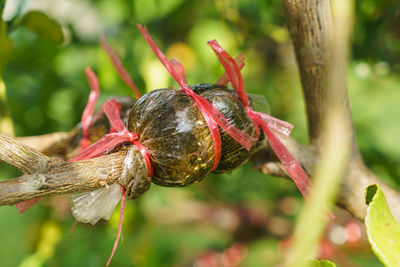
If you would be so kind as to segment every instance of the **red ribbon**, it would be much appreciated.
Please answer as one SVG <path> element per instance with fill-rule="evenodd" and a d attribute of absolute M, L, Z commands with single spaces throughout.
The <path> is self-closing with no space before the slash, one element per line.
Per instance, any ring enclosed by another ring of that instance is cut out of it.
<path fill-rule="evenodd" d="M 122 64 L 117 54 L 111 47 L 108 43 L 103 35 L 100 37 L 100 41 L 103 48 L 109 57 L 109 58 L 117 71 L 120 77 L 127 86 L 130 87 L 134 94 L 137 99 L 141 97 L 140 93 L 137 87 L 128 73 Z"/>
<path fill-rule="evenodd" d="M 122 121 L 120 117 L 121 104 L 113 98 L 104 103 L 102 107 L 109 121 L 110 121 L 111 127 L 115 132 L 107 134 L 102 137 L 98 141 L 82 151 L 77 155 L 68 161 L 77 161 L 96 157 L 100 155 L 108 152 L 115 148 L 118 145 L 127 142 L 131 142 L 136 145 L 139 151 L 142 155 L 146 163 L 147 168 L 149 177 L 152 177 L 153 173 L 153 167 L 152 163 L 151 158 L 147 149 L 143 144 L 138 141 L 139 138 L 137 134 L 129 131 L 125 126 Z"/>
<path fill-rule="evenodd" d="M 211 170 L 213 170 L 218 166 L 221 155 L 221 139 L 218 127 L 219 126 L 226 132 L 236 141 L 242 145 L 245 149 L 250 150 L 252 146 L 252 142 L 256 139 L 247 134 L 247 133 L 238 129 L 229 123 L 224 116 L 220 113 L 218 109 L 212 105 L 209 101 L 193 92 L 193 90 L 187 86 L 183 77 L 175 68 L 153 41 L 147 29 L 141 25 L 137 24 L 137 26 L 156 56 L 161 62 L 167 70 L 182 88 L 181 90 L 190 96 L 195 101 L 203 115 L 210 130 L 210 132 L 213 142 L 215 154 L 215 158 L 213 166 Z"/>
<path fill-rule="evenodd" d="M 99 84 L 95 74 L 90 68 L 86 68 L 85 72 L 90 86 L 91 87 L 91 91 L 88 100 L 88 102 L 85 108 L 81 118 L 81 124 L 83 136 L 80 143 L 80 149 L 84 149 L 91 145 L 90 144 L 89 133 L 89 128 L 92 121 L 92 116 L 99 94 Z"/>
<path fill-rule="evenodd" d="M 245 63 L 245 55 L 242 53 L 240 53 L 237 57 L 236 55 L 235 61 L 238 66 L 240 70 L 244 67 Z M 217 85 L 221 85 L 226 86 L 230 80 L 228 74 L 225 72 L 219 79 L 216 83 Z"/>
<path fill-rule="evenodd" d="M 259 112 L 252 110 L 249 105 L 249 100 L 244 88 L 244 82 L 239 67 L 231 56 L 218 44 L 216 40 L 213 40 L 208 42 L 224 68 L 234 89 L 243 105 L 249 118 L 254 122 L 256 126 L 260 126 L 263 130 L 272 148 L 282 163 L 286 170 L 297 186 L 305 198 L 307 199 L 307 193 L 311 185 L 311 181 L 298 162 L 294 158 L 287 149 L 270 129 L 273 129 L 287 136 L 289 135 L 293 126 L 288 123 Z"/>

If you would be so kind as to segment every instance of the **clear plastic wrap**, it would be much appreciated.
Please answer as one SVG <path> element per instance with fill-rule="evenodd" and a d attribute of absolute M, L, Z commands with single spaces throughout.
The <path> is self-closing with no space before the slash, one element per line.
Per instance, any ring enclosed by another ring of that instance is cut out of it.
<path fill-rule="evenodd" d="M 126 194 L 129 199 L 139 197 L 150 188 L 150 182 L 146 165 L 141 155 L 136 146 L 130 146 L 127 150 L 126 156 L 122 165 L 122 171 L 118 182 L 93 191 L 79 193 L 71 196 L 71 207 L 72 213 L 76 220 L 80 222 L 94 224 L 101 218 L 108 220 L 112 214 L 116 206 L 121 199 L 121 185 L 126 189 Z"/>
<path fill-rule="evenodd" d="M 121 199 L 121 187 L 116 183 L 109 185 L 93 191 L 81 193 L 76 194 L 71 196 L 71 210 L 73 215 L 77 221 L 85 223 L 90 223 L 93 225 L 97 223 L 101 219 L 109 220 L 116 206 Z"/>
<path fill-rule="evenodd" d="M 211 171 L 215 158 L 214 146 L 210 131 L 200 110 L 192 98 L 183 92 L 167 89 L 159 89 L 146 94 L 134 104 L 128 118 L 128 130 L 139 137 L 138 141 L 146 148 L 151 158 L 154 174 L 151 180 L 157 184 L 165 186 L 185 186 L 200 181 Z M 249 121 L 243 108 L 234 91 L 227 90 L 224 86 L 218 86 L 209 84 L 193 85 L 194 91 L 208 100 L 222 113 L 230 124 L 255 138 L 256 130 L 253 123 Z M 119 147 L 127 150 L 120 179 L 118 181 L 126 190 L 128 198 L 135 198 L 147 191 L 150 185 L 146 164 L 143 157 L 134 144 L 127 147 Z M 77 220 L 83 222 L 93 222 L 105 216 L 102 212 L 95 216 L 97 206 L 88 199 L 102 197 L 114 204 L 116 195 L 113 191 L 99 189 L 92 192 L 82 193 L 72 197 L 73 213 Z M 221 130 L 221 139 L 222 143 L 221 158 L 216 172 L 230 171 L 247 161 L 256 145 L 255 141 L 250 151 L 245 149 L 225 132 Z M 117 132 L 106 135 L 95 145 L 87 149 L 89 154 L 82 153 L 73 160 L 78 160 L 95 155 L 98 151 L 102 151 L 102 144 L 118 144 L 122 135 L 126 135 L 124 126 L 115 118 L 118 113 L 113 111 L 119 108 L 113 107 L 110 113 L 106 113 Z M 128 139 L 122 139 L 125 143 Z"/>
<path fill-rule="evenodd" d="M 140 142 L 148 149 L 151 156 L 154 168 L 154 175 L 152 179 L 154 183 L 166 186 L 185 186 L 201 180 L 210 172 L 215 158 L 215 154 L 209 129 L 198 107 L 191 97 L 182 92 L 168 89 L 159 89 L 142 96 L 133 107 L 128 120 L 128 127 L 129 131 L 137 133 Z M 254 125 L 247 117 L 243 106 L 237 97 L 234 91 L 227 90 L 224 86 L 220 86 L 208 84 L 198 84 L 190 87 L 197 93 L 212 103 L 224 116 L 230 124 L 240 130 L 245 132 L 256 140 L 256 130 Z M 215 172 L 222 172 L 231 171 L 246 162 L 251 155 L 256 146 L 257 142 L 253 142 L 249 152 L 224 131 L 220 129 L 222 149 L 220 162 Z"/>
<path fill-rule="evenodd" d="M 198 94 L 202 96 L 215 106 L 233 126 L 245 132 L 250 136 L 257 140 L 257 131 L 255 125 L 247 118 L 245 109 L 238 98 L 236 94 L 233 90 L 229 90 L 224 86 L 208 84 L 200 84 L 191 86 L 192 89 Z M 237 142 L 226 132 L 220 129 L 221 141 L 222 148 L 221 151 L 221 158 L 217 168 L 213 171 L 219 173 L 232 171 L 246 162 L 256 148 L 258 143 L 254 141 L 250 150 L 246 150 L 242 145 Z"/>
<path fill-rule="evenodd" d="M 154 175 L 152 179 L 154 183 L 166 186 L 185 186 L 199 181 L 204 178 L 211 169 L 215 157 L 212 140 L 209 129 L 199 109 L 193 99 L 183 92 L 167 89 L 159 89 L 151 92 L 145 95 L 135 103 L 129 116 L 128 123 L 128 130 L 135 133 L 139 136 L 139 140 L 148 150 L 151 156 L 154 168 Z"/>
<path fill-rule="evenodd" d="M 110 121 L 113 132 L 104 136 L 94 145 L 85 150 L 74 159 L 79 160 L 109 152 L 117 146 L 127 142 L 133 143 L 142 156 L 130 148 L 124 165 L 124 170 L 119 183 L 126 189 L 131 191 L 130 196 L 135 197 L 148 189 L 149 182 L 146 178 L 146 174 L 153 174 L 152 182 L 165 186 L 186 186 L 200 181 L 212 170 L 219 172 L 229 171 L 236 168 L 248 160 L 257 145 L 260 134 L 259 126 L 266 133 L 272 147 L 298 186 L 304 183 L 305 187 L 299 186 L 303 195 L 309 186 L 309 181 L 304 172 L 300 173 L 301 167 L 292 158 L 290 154 L 270 130 L 273 129 L 286 135 L 290 133 L 291 125 L 267 115 L 253 110 L 251 103 L 244 89 L 244 84 L 238 64 L 214 41 L 209 42 L 224 68 L 235 92 L 227 90 L 224 86 L 203 84 L 190 87 L 186 85 L 183 68 L 178 62 L 169 61 L 156 45 L 145 28 L 137 26 L 158 58 L 182 88 L 178 91 L 167 89 L 161 89 L 150 92 L 139 99 L 134 105 L 128 117 L 127 128 L 123 124 L 117 112 L 120 108 L 114 99 L 109 101 L 109 106 L 104 109 L 106 114 Z M 137 169 L 147 165 L 148 173 L 145 174 Z M 221 83 L 228 82 L 226 77 Z M 293 172 L 292 164 L 296 167 Z"/>

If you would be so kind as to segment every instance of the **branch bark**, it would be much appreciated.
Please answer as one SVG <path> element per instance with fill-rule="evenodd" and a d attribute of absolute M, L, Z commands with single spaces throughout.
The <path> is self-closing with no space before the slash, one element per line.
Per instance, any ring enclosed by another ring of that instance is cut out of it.
<path fill-rule="evenodd" d="M 400 223 L 400 192 L 386 184 L 382 180 L 366 167 L 361 159 L 357 160 L 352 159 L 342 181 L 341 187 L 337 201 L 337 205 L 345 209 L 358 219 L 365 219 L 367 207 L 364 200 L 364 191 L 366 187 L 372 184 L 378 184 L 384 192 L 390 207 L 392 214 L 396 220 Z M 313 176 L 315 167 L 319 160 L 319 149 L 313 145 L 306 146 L 301 144 L 290 138 L 281 138 L 281 140 L 303 167 L 310 176 Z M 268 146 L 255 154 L 251 160 L 255 169 L 266 174 L 276 176 L 289 178 L 284 168 L 274 155 L 272 151 Z"/>
<path fill-rule="evenodd" d="M 329 57 L 329 43 L 332 33 L 332 21 L 329 0 L 283 0 L 287 22 L 287 26 L 292 40 L 300 73 L 301 81 L 306 104 L 306 109 L 308 117 L 308 126 L 311 143 L 317 142 L 320 138 L 322 126 L 326 113 L 327 70 L 327 64 Z"/>
<path fill-rule="evenodd" d="M 332 36 L 332 18 L 329 0 L 283 0 L 287 20 L 287 24 L 292 40 L 299 69 L 308 118 L 308 126 L 311 144 L 303 147 L 291 139 L 282 140 L 312 177 L 314 168 L 318 161 L 321 148 L 320 143 L 323 133 L 323 126 L 329 106 L 328 91 L 328 63 L 335 61 L 331 58 L 329 46 Z M 366 167 L 360 155 L 354 135 L 353 129 L 345 75 L 345 66 L 337 78 L 335 89 L 346 112 L 345 116 L 349 126 L 348 134 L 352 140 L 351 155 L 347 171 L 342 182 L 337 202 L 355 216 L 361 219 L 365 218 L 367 206 L 364 202 L 364 189 L 371 184 L 379 184 L 387 198 L 393 214 L 397 221 L 400 222 L 400 193 L 383 182 Z M 256 168 L 265 173 L 270 174 L 288 176 L 275 159 L 265 155 L 271 154 L 264 150 L 264 156 L 253 157 Z"/>
<path fill-rule="evenodd" d="M 68 150 L 68 146 L 71 146 L 70 142 L 72 138 L 76 135 L 80 133 L 79 128 L 68 133 L 62 132 L 58 132 L 46 134 L 38 136 L 18 137 L 17 136 L 16 140 L 26 145 L 34 148 L 48 156 L 58 156 L 60 157 L 65 155 L 67 150 Z"/>
<path fill-rule="evenodd" d="M 26 200 L 38 197 L 57 195 L 78 192 L 98 188 L 116 182 L 121 175 L 123 163 L 126 154 L 126 150 L 121 150 L 115 153 L 93 159 L 76 162 L 66 162 L 50 158 L 30 147 L 22 144 L 11 138 L 0 135 L 0 160 L 17 168 L 26 173 L 20 177 L 12 179 L 0 181 L 0 205 L 11 205 Z"/>

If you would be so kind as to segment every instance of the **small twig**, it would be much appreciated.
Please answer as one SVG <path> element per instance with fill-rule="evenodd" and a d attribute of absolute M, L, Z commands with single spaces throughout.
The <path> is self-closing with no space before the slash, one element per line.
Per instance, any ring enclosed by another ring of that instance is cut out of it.
<path fill-rule="evenodd" d="M 360 159 L 351 161 L 342 182 L 339 196 L 337 200 L 337 204 L 350 212 L 354 216 L 360 219 L 365 219 L 367 206 L 364 201 L 364 190 L 360 190 L 372 184 L 378 184 L 384 193 L 391 209 L 392 214 L 397 221 L 400 222 L 400 192 L 386 184 L 382 180 L 366 167 L 362 160 Z M 319 151 L 313 145 L 305 146 L 298 143 L 293 139 L 289 138 L 282 138 L 281 141 L 285 144 L 288 149 L 301 164 L 310 176 L 314 176 L 314 170 L 319 161 Z M 266 174 L 284 177 L 289 177 L 273 154 L 271 149 L 267 147 L 261 150 L 254 155 L 251 160 L 257 170 Z"/>
<path fill-rule="evenodd" d="M 14 138 L 19 142 L 23 144 L 27 145 L 35 149 L 48 156 L 64 156 L 68 147 L 71 146 L 70 142 L 75 135 L 78 134 L 78 131 L 74 130 L 68 133 L 63 132 L 59 132 L 51 133 L 37 136 L 19 137 Z"/>
<path fill-rule="evenodd" d="M 122 170 L 122 165 L 126 154 L 126 150 L 122 150 L 108 155 L 92 159 L 75 162 L 69 162 L 54 160 L 42 154 L 34 149 L 20 143 L 8 137 L 0 135 L 0 160 L 5 162 L 21 170 L 26 174 L 14 179 L 4 180 L 0 181 L 0 205 L 11 205 L 26 200 L 39 197 L 65 194 L 98 188 L 115 182 L 120 177 Z"/>
<path fill-rule="evenodd" d="M 21 143 L 36 149 L 47 156 L 53 156 L 64 159 L 68 159 L 75 155 L 78 152 L 80 141 L 83 138 L 81 125 L 78 125 L 69 132 L 58 132 L 35 136 L 21 137 L 16 137 L 16 140 Z M 92 143 L 96 141 L 110 131 L 110 125 L 102 109 L 99 109 L 94 112 L 89 130 L 90 134 L 90 139 Z M 129 111 L 135 102 L 135 100 L 130 97 L 125 96 L 115 97 L 122 104 L 121 111 L 121 116 L 124 122 L 127 120 Z"/>
<path fill-rule="evenodd" d="M 0 134 L 0 160 L 26 173 L 30 174 L 34 173 L 39 172 L 47 168 L 52 163 L 52 159 L 48 157 L 34 149 L 28 146 L 24 145 L 9 137 Z"/>

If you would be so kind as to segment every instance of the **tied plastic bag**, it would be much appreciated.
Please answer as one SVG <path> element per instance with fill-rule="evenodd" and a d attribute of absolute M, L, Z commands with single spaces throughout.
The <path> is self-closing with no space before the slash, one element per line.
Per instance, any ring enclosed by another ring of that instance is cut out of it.
<path fill-rule="evenodd" d="M 121 199 L 122 192 L 119 184 L 115 183 L 93 191 L 76 194 L 71 196 L 71 210 L 73 215 L 79 222 L 95 224 L 101 219 L 109 220 L 117 205 Z"/>
<path fill-rule="evenodd" d="M 108 134 L 97 142 L 97 147 L 90 146 L 88 151 L 81 153 L 94 156 L 103 152 L 107 153 L 124 142 L 140 143 L 150 156 L 154 171 L 152 182 L 165 186 L 186 186 L 200 181 L 212 170 L 223 172 L 236 168 L 248 160 L 257 145 L 260 134 L 259 127 L 263 129 L 272 147 L 304 195 L 310 184 L 308 177 L 280 141 L 270 130 L 274 130 L 289 135 L 292 126 L 266 114 L 254 111 L 244 89 L 244 84 L 239 67 L 233 59 L 214 41 L 209 42 L 224 68 L 236 93 L 231 93 L 225 88 L 209 85 L 194 86 L 190 88 L 186 85 L 182 72 L 178 72 L 156 45 L 145 28 L 139 25 L 139 29 L 156 55 L 182 88 L 178 91 L 163 89 L 153 91 L 140 98 L 133 107 L 128 118 L 127 129 L 120 120 L 113 128 L 117 132 Z M 128 180 L 121 184 L 126 188 Z M 220 136 L 219 127 L 223 130 Z M 139 160 L 131 163 L 138 163 Z"/>

